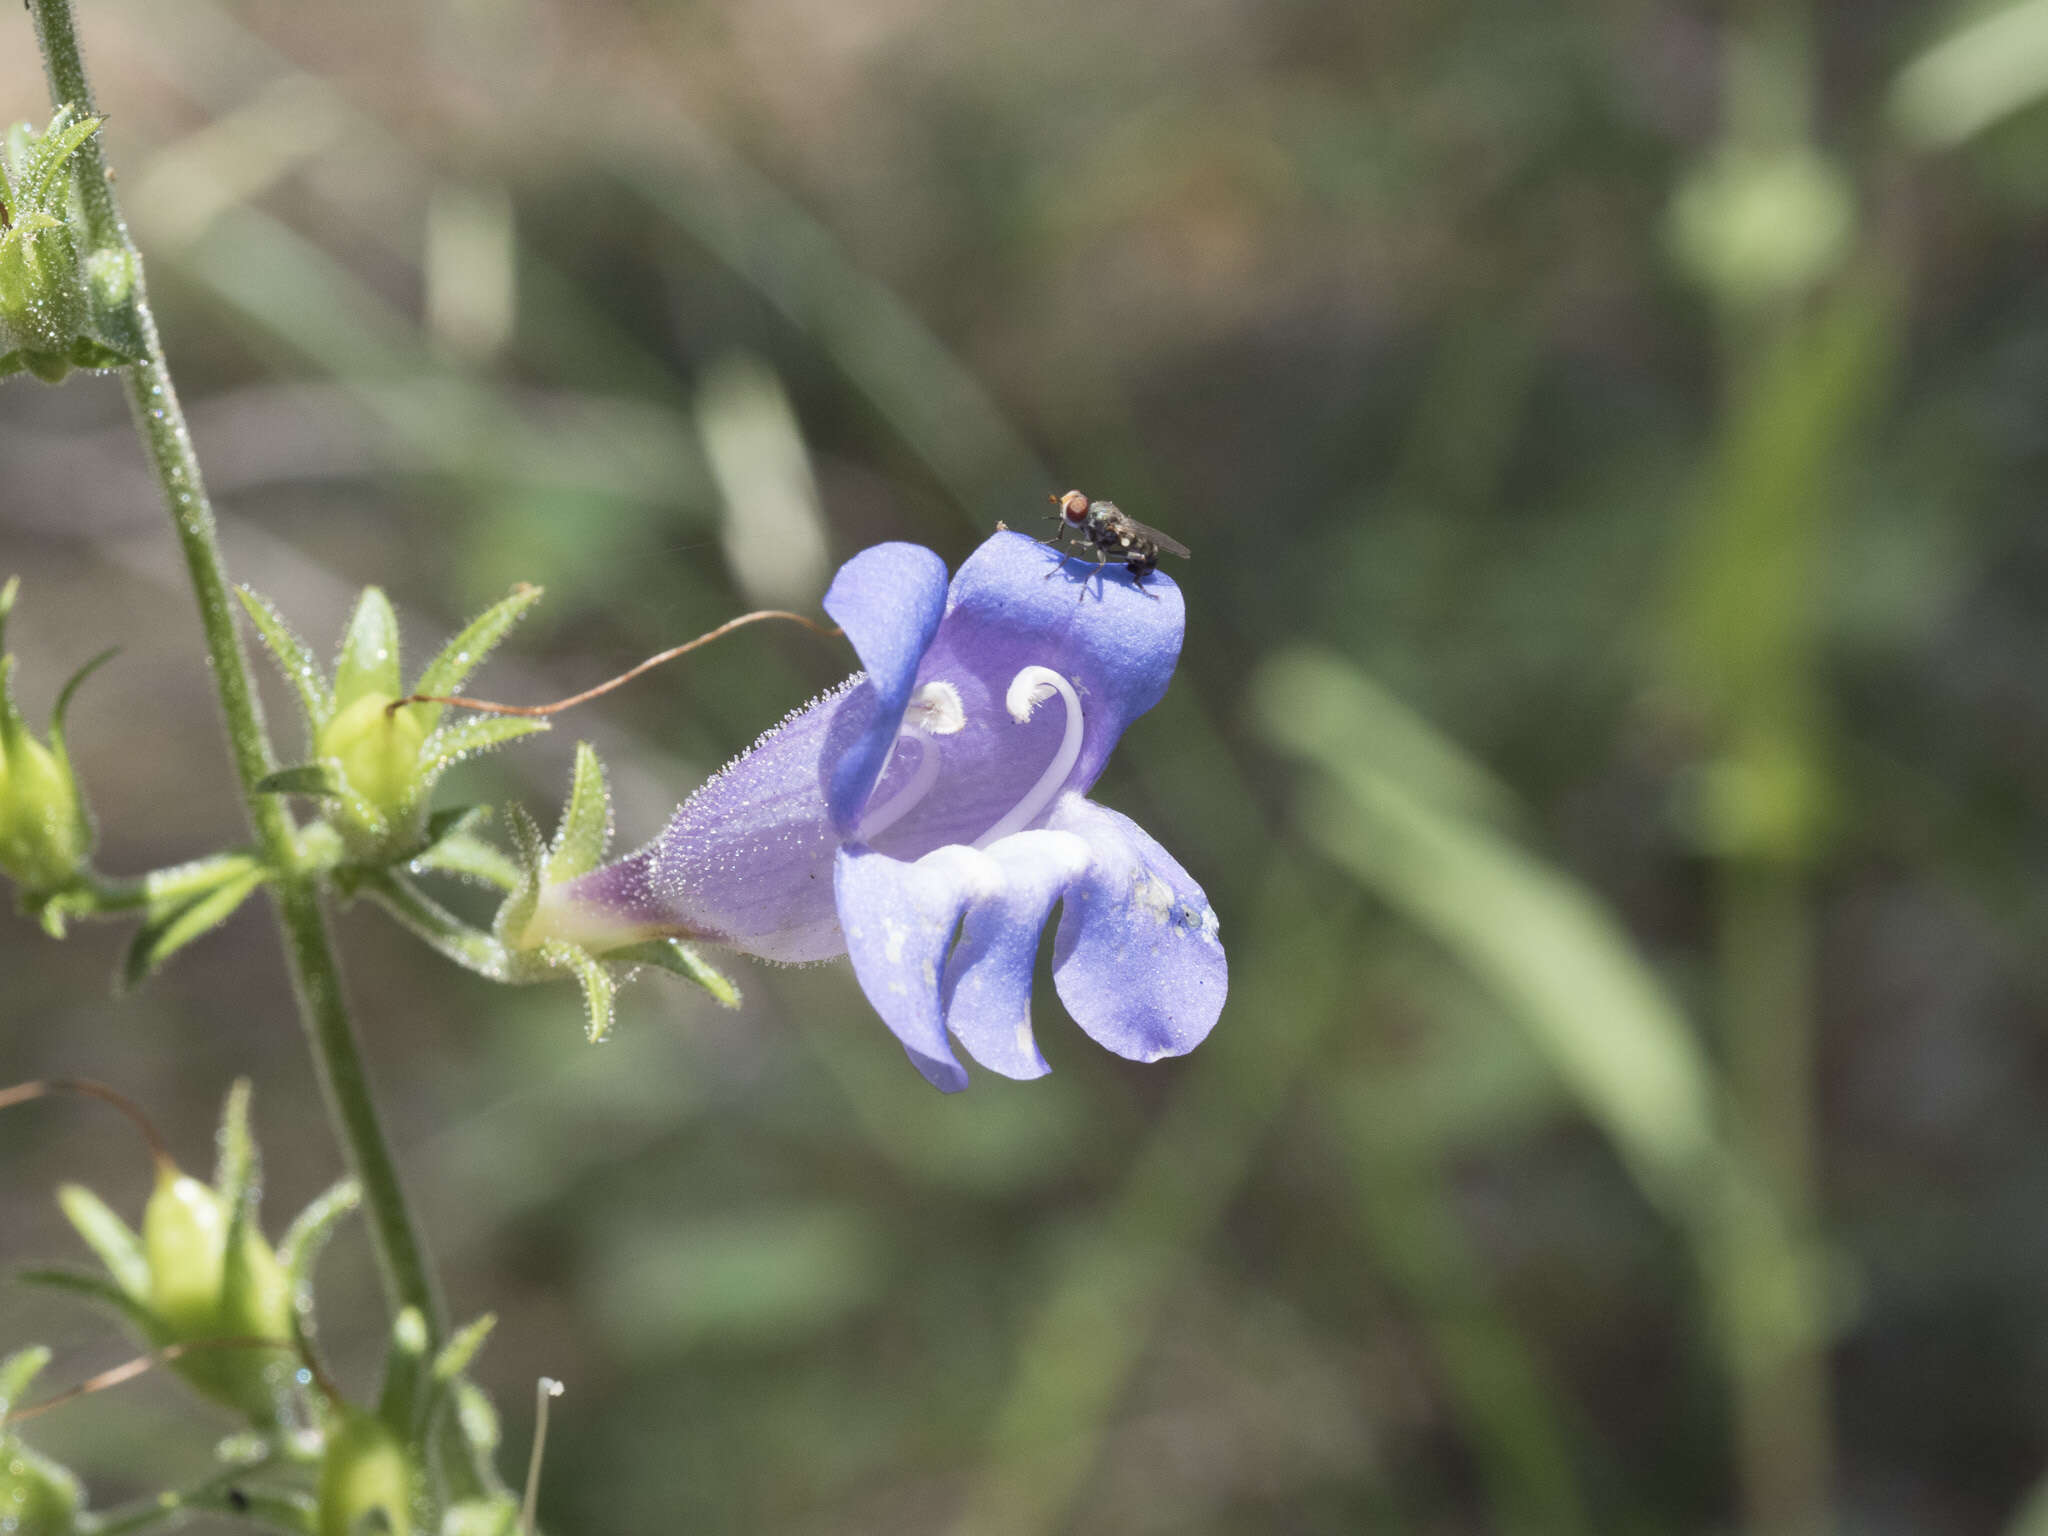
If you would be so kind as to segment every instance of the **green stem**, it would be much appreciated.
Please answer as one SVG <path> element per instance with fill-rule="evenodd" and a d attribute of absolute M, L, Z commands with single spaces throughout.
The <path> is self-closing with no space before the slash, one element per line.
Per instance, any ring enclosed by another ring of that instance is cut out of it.
<path fill-rule="evenodd" d="M 145 343 L 145 359 L 125 372 L 126 385 L 144 444 L 170 511 L 198 604 L 211 667 L 248 815 L 264 860 L 280 873 L 273 892 L 304 1026 L 314 1053 L 328 1110 L 363 1193 L 388 1304 L 394 1310 L 415 1306 L 427 1320 L 435 1348 L 441 1339 L 440 1312 L 424 1256 L 370 1092 L 318 894 L 317 875 L 298 864 L 294 825 L 282 799 L 254 788 L 275 764 L 240 635 L 210 503 L 149 305 L 140 256 L 120 215 L 97 135 L 78 151 L 78 182 L 88 228 L 95 246 L 123 248 L 134 262 L 136 311 Z M 96 111 L 68 0 L 28 0 L 45 59 L 54 104 Z"/>

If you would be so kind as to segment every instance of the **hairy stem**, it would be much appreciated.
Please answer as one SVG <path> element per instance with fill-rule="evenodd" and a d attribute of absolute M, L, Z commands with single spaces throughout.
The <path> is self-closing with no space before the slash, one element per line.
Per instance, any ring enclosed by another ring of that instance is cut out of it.
<path fill-rule="evenodd" d="M 276 766 L 237 624 L 212 510 L 148 301 L 140 255 L 127 233 L 96 136 L 77 151 L 78 179 L 87 224 L 95 246 L 121 246 L 135 262 L 135 302 L 147 352 L 124 374 L 142 440 L 163 491 L 196 596 L 211 668 L 249 818 L 264 859 L 278 872 L 273 895 L 303 1021 L 334 1127 L 362 1189 L 388 1303 L 393 1311 L 412 1305 L 426 1318 L 436 1346 L 442 1333 L 437 1297 L 370 1091 L 319 897 L 317 873 L 303 868 L 296 856 L 294 824 L 281 797 L 259 793 L 254 786 Z M 73 104 L 86 113 L 96 111 L 78 42 L 69 0 L 29 0 L 55 105 Z"/>

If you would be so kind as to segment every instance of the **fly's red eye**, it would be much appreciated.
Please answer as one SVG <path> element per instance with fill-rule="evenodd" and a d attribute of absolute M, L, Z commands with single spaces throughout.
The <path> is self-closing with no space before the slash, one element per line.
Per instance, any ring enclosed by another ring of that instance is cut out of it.
<path fill-rule="evenodd" d="M 1061 500 L 1061 513 L 1067 521 L 1078 524 L 1086 519 L 1090 506 L 1090 499 L 1078 490 L 1068 492 Z"/>

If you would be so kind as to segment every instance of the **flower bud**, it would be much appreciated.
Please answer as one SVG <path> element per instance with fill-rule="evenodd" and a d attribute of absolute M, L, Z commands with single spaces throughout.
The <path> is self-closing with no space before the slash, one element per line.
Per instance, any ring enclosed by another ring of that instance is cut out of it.
<path fill-rule="evenodd" d="M 81 672 L 67 685 L 52 722 L 48 746 L 34 738 L 12 695 L 13 657 L 0 653 L 0 869 L 30 897 L 52 893 L 72 883 L 85 862 L 92 843 L 91 825 L 64 746 L 62 718 L 72 690 L 85 674 Z M 0 591 L 0 645 L 4 645 L 5 627 L 19 584 L 11 579 Z"/>
<path fill-rule="evenodd" d="M 317 1485 L 315 1526 L 319 1536 L 355 1536 L 379 1513 L 384 1523 L 366 1527 L 396 1536 L 410 1536 L 414 1529 L 413 1508 L 420 1482 L 415 1464 L 397 1435 L 379 1418 L 350 1407 L 342 1407 L 329 1429 Z"/>
<path fill-rule="evenodd" d="M 0 334 L 0 375 L 26 370 L 49 382 L 59 381 L 74 367 L 107 368 L 137 361 L 145 350 L 134 305 L 135 269 L 133 254 L 117 247 L 94 249 L 84 222 L 74 184 L 78 152 L 97 131 L 101 120 L 61 107 L 44 133 L 19 123 L 8 134 L 0 168 Z"/>
<path fill-rule="evenodd" d="M 340 710 L 318 735 L 316 750 L 318 757 L 338 761 L 349 787 L 381 811 L 395 815 L 412 800 L 423 745 L 428 733 L 423 713 L 416 709 L 389 710 L 394 696 L 370 692 Z"/>
<path fill-rule="evenodd" d="M 155 1189 L 145 1209 L 142 1239 L 149 1277 L 147 1303 L 166 1344 L 222 1340 L 289 1340 L 292 1336 L 289 1290 L 282 1266 L 252 1220 L 234 1222 L 232 1204 L 210 1186 L 166 1164 L 160 1167 Z M 170 1364 L 197 1391 L 239 1411 L 260 1426 L 277 1420 L 277 1386 L 285 1351 L 234 1344 L 185 1351 Z"/>

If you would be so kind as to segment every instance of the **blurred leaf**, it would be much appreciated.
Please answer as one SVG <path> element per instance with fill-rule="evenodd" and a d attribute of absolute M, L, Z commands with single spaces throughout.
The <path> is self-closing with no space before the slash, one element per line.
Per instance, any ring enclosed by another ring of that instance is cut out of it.
<path fill-rule="evenodd" d="M 496 1314 L 486 1313 L 459 1329 L 437 1355 L 433 1363 L 432 1372 L 436 1381 L 446 1383 L 465 1373 L 497 1324 Z"/>
<path fill-rule="evenodd" d="M 2048 0 L 2021 0 L 1971 18 L 1912 61 L 1896 78 L 1887 107 L 1894 126 L 1911 142 L 1931 148 L 1952 148 L 2048 95 Z"/>
<path fill-rule="evenodd" d="M 10 1354 L 0 1361 L 0 1423 L 16 1407 L 35 1379 L 48 1364 L 53 1354 L 47 1346 L 32 1346 Z"/>
<path fill-rule="evenodd" d="M 1304 837 L 1451 949 L 1485 981 L 1533 1038 L 1591 1116 L 1607 1130 L 1653 1200 L 1683 1210 L 1697 1197 L 1695 1182 L 1715 1153 L 1711 1081 L 1698 1044 L 1656 977 L 1637 959 L 1625 934 L 1576 881 L 1537 862 L 1492 827 L 1446 807 L 1432 780 L 1411 780 L 1412 756 L 1380 762 L 1369 748 L 1389 701 L 1343 660 L 1296 651 L 1269 661 L 1254 684 L 1253 699 L 1260 726 L 1274 745 L 1323 769 L 1343 794 L 1317 796 L 1301 817 Z M 1438 738 L 1436 752 L 1456 757 L 1456 747 Z M 1408 730 L 1428 732 L 1418 717 Z"/>

